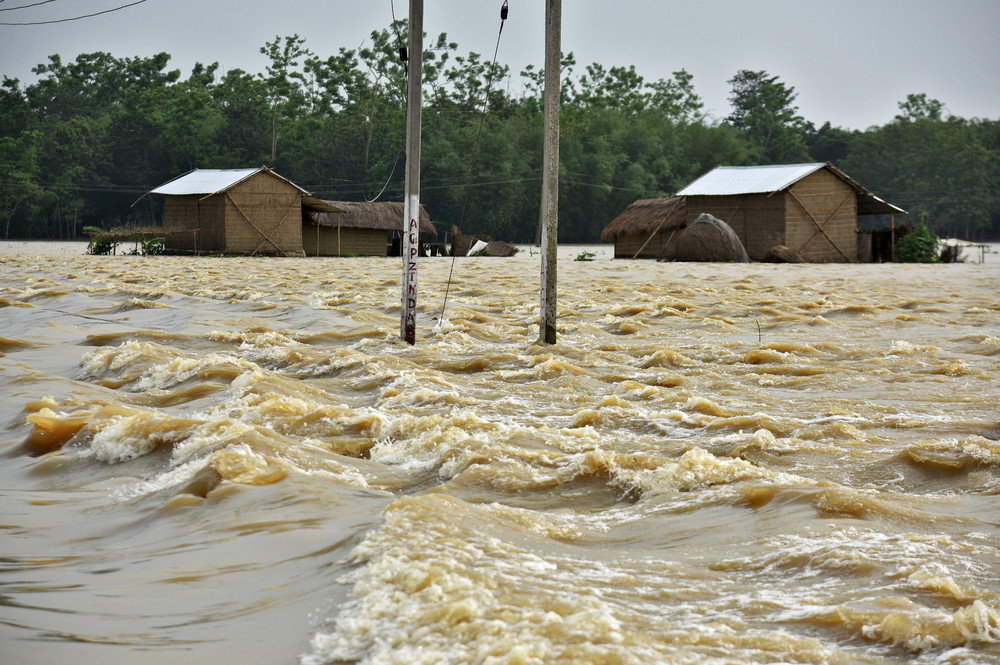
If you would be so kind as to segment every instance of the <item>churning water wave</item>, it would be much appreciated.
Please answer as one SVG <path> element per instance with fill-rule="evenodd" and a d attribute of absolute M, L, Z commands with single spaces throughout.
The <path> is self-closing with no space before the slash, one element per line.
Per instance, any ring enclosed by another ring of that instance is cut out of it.
<path fill-rule="evenodd" d="M 3 386 L 0 482 L 0 661 L 15 663 L 510 663 L 1000 663 L 1000 266 L 677 264 L 613 260 L 604 246 L 594 261 L 574 261 L 575 247 L 559 259 L 559 344 L 538 345 L 538 252 L 496 258 L 424 259 L 420 265 L 417 344 L 399 341 L 399 259 L 322 259 L 0 256 L 0 380 Z"/>

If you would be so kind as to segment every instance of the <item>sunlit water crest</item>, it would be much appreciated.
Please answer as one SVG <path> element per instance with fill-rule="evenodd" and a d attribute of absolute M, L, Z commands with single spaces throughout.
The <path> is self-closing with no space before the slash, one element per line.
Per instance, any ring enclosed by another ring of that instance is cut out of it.
<path fill-rule="evenodd" d="M 708 265 L 612 260 L 603 246 L 594 261 L 574 261 L 581 248 L 565 248 L 559 262 L 559 344 L 538 346 L 540 259 L 536 249 L 513 258 L 425 259 L 420 262 L 417 343 L 411 348 L 399 340 L 401 267 L 397 258 L 307 259 L 175 257 L 0 257 L 0 379 L 3 383 L 0 660 L 5 663 L 805 663 L 1000 663 L 1000 264 L 912 265 Z"/>

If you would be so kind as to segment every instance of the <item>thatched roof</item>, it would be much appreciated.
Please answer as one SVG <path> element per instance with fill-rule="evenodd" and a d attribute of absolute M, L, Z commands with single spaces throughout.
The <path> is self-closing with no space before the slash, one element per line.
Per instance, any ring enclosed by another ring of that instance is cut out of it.
<path fill-rule="evenodd" d="M 658 230 L 664 231 L 677 229 L 684 225 L 686 218 L 685 201 L 684 197 L 663 198 L 639 200 L 631 204 L 602 231 L 601 240 L 606 241 L 612 240 L 618 235 L 651 234 Z"/>
<path fill-rule="evenodd" d="M 319 226 L 366 229 L 392 231 L 401 231 L 404 217 L 404 204 L 400 202 L 379 202 L 375 203 L 357 202 L 327 201 L 327 203 L 343 210 L 343 212 L 321 213 L 311 213 L 310 218 Z M 436 235 L 436 230 L 423 206 L 420 206 L 420 233 Z"/>

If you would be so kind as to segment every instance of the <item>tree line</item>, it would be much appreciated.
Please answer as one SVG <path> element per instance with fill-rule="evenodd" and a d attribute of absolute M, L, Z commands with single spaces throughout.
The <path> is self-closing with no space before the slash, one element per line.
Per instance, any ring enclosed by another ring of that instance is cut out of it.
<path fill-rule="evenodd" d="M 241 168 L 265 165 L 321 198 L 336 200 L 403 200 L 406 72 L 397 47 L 406 43 L 404 20 L 371 34 L 370 45 L 324 57 L 313 53 L 298 35 L 279 37 L 260 48 L 269 64 L 259 74 L 197 63 L 187 76 L 169 67 L 170 54 L 121 58 L 102 52 L 83 54 L 68 63 L 55 54 L 32 70 L 38 79 L 28 85 L 4 75 L 0 96 L 0 220 L 5 238 L 77 238 L 84 226 L 158 225 L 160 202 L 142 194 L 192 168 Z M 568 53 L 563 57 L 560 153 L 560 242 L 595 242 L 606 225 L 636 199 L 668 196 L 715 166 L 829 161 L 884 198 L 923 218 L 936 234 L 976 239 L 1000 237 L 1000 119 L 962 119 L 948 114 L 943 103 L 922 94 L 909 95 L 892 121 L 861 131 L 814 124 L 798 115 L 795 89 L 765 71 L 740 70 L 730 80 L 732 113 L 722 120 L 708 117 L 688 71 L 678 69 L 669 79 L 647 80 L 632 67 L 583 66 Z M 443 33 L 425 51 L 421 199 L 439 230 L 460 229 L 513 242 L 535 241 L 540 200 L 543 72 L 530 65 L 515 78 L 507 68 L 473 52 L 462 55 Z"/>

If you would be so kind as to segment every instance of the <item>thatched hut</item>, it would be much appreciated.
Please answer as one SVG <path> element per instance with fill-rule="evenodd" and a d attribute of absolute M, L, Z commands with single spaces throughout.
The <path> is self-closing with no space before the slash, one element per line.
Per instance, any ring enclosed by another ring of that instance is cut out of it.
<path fill-rule="evenodd" d="M 213 251 L 229 253 L 274 254 L 285 256 L 302 256 L 302 220 L 304 211 L 336 211 L 336 207 L 314 198 L 305 190 L 265 167 L 245 169 L 196 169 L 158 187 L 149 193 L 164 195 L 163 226 L 165 251 Z"/>
<path fill-rule="evenodd" d="M 404 204 L 400 202 L 380 202 L 376 203 L 328 201 L 326 203 L 336 208 L 338 212 L 312 212 L 304 218 L 301 229 L 302 244 L 307 255 L 324 256 L 342 256 L 346 255 L 375 256 L 400 255 L 401 243 L 404 214 Z M 419 217 L 420 232 L 422 237 L 436 237 L 436 231 L 426 210 L 421 205 Z"/>
<path fill-rule="evenodd" d="M 706 212 L 726 222 L 737 234 L 753 260 L 762 260 L 773 247 L 784 246 L 810 262 L 854 262 L 871 259 L 871 236 L 860 234 L 859 216 L 905 214 L 904 210 L 884 201 L 829 163 L 803 164 L 715 168 L 677 193 L 686 199 L 686 219 L 689 224 L 701 213 Z"/>
<path fill-rule="evenodd" d="M 648 199 L 639 200 L 630 205 L 603 230 L 601 236 L 602 241 L 615 240 L 615 258 L 643 258 L 658 259 L 670 253 L 669 249 L 677 234 L 687 223 L 685 200 L 682 196 L 670 198 Z"/>

